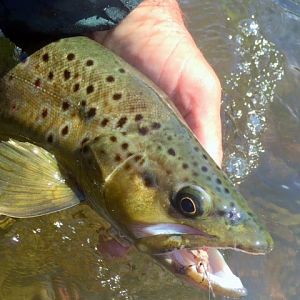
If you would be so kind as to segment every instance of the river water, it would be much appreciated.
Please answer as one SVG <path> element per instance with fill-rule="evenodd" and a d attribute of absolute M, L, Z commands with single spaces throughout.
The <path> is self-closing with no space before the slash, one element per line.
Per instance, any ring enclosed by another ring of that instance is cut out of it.
<path fill-rule="evenodd" d="M 300 107 L 300 0 L 261 0 L 249 1 L 227 0 L 181 0 L 186 22 L 199 46 L 220 77 L 223 88 L 223 107 L 222 111 L 225 155 L 223 167 L 248 200 L 249 204 L 267 226 L 276 242 L 272 253 L 259 257 L 228 251 L 223 254 L 231 268 L 241 278 L 249 293 L 247 300 L 290 299 L 300 299 L 300 255 L 298 250 L 300 243 Z M 126 259 L 109 259 L 101 256 L 97 250 L 99 229 L 102 225 L 97 214 L 84 204 L 63 212 L 33 219 L 13 221 L 0 231 L 0 300 L 16 300 L 127 299 L 174 299 L 209 299 L 213 295 L 198 290 L 183 283 L 156 264 L 150 257 L 132 249 Z"/>

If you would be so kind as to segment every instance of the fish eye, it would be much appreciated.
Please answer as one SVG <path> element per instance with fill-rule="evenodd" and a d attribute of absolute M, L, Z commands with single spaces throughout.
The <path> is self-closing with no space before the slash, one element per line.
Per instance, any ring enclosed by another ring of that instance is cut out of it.
<path fill-rule="evenodd" d="M 208 211 L 211 202 L 209 197 L 205 191 L 200 188 L 191 186 L 185 186 L 178 191 L 174 194 L 171 200 L 172 206 L 185 216 L 190 217 L 202 216 Z"/>

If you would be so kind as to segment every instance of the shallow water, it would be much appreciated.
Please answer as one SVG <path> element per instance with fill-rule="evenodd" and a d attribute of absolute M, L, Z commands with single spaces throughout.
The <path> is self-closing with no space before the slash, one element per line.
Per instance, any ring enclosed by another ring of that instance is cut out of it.
<path fill-rule="evenodd" d="M 300 176 L 299 172 L 300 162 L 300 104 L 299 100 L 300 72 L 300 3 L 296 1 L 264 0 L 249 1 L 227 0 L 219 1 L 181 0 L 188 24 L 198 44 L 219 75 L 223 86 L 224 168 L 249 201 L 250 206 L 255 210 L 271 232 L 275 240 L 275 250 L 263 258 L 229 251 L 225 253 L 226 259 L 235 273 L 240 276 L 249 293 L 246 299 L 298 299 L 300 295 L 300 284 L 298 275 L 300 271 L 299 245 L 300 241 Z M 197 290 L 183 283 L 160 267 L 148 256 L 132 249 L 127 258 L 110 260 L 101 256 L 98 250 L 98 237 L 102 222 L 98 215 L 84 204 L 63 212 L 29 220 L 20 220 L 6 225 L 6 229 L 0 229 L 0 300 L 77 299 L 209 299 L 208 293 Z"/>

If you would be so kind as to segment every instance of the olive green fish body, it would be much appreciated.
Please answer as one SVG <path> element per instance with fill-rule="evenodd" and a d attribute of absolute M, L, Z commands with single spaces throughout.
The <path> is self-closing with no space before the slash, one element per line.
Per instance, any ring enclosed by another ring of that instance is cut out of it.
<path fill-rule="evenodd" d="M 54 203 L 45 206 L 44 210 L 37 210 L 32 203 L 28 212 L 24 213 L 28 197 L 20 198 L 16 209 L 11 199 L 10 210 L 20 216 L 27 216 L 55 211 L 78 203 L 72 192 L 78 187 L 103 215 L 137 241 L 141 248 L 154 254 L 184 247 L 191 248 L 207 246 L 211 247 L 234 248 L 249 252 L 262 253 L 269 251 L 272 246 L 272 239 L 259 224 L 243 198 L 234 188 L 226 176 L 204 150 L 164 93 L 145 77 L 107 49 L 83 36 L 61 40 L 42 48 L 9 72 L 0 82 L 0 113 L 1 135 L 21 141 L 27 141 L 46 150 L 7 141 L 0 148 L 0 179 L 1 175 L 1 160 L 3 171 L 10 167 L 1 157 L 8 157 L 10 161 L 15 161 L 18 170 L 35 178 L 30 161 L 49 170 L 46 164 L 35 158 L 35 154 L 46 156 L 52 168 L 50 174 L 59 174 L 58 178 L 65 178 L 70 189 L 63 189 L 61 179 L 50 185 L 56 187 L 51 193 L 56 194 Z M 9 172 L 10 183 L 8 191 L 13 192 L 13 182 L 17 183 L 18 178 Z M 37 190 L 33 199 L 41 205 L 42 201 L 37 185 L 31 184 Z M 0 196 L 0 213 L 5 204 L 5 195 Z M 50 192 L 44 188 L 47 199 L 51 197 Z M 18 159 L 19 152 L 28 154 Z M 50 156 L 43 151 L 50 152 Z"/>

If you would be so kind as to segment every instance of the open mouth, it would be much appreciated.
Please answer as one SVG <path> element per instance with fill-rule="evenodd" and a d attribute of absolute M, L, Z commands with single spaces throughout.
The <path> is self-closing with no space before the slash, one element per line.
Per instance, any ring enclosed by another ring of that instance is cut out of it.
<path fill-rule="evenodd" d="M 244 287 L 239 277 L 236 276 L 230 269 L 222 255 L 216 247 L 197 247 L 177 249 L 180 247 L 176 247 L 176 249 L 170 251 L 158 252 L 154 255 L 160 262 L 177 275 L 196 286 L 201 288 L 210 290 L 211 293 L 234 298 L 239 298 L 247 295 L 247 291 Z M 171 235 L 184 237 L 190 234 L 192 236 L 204 236 L 203 233 L 196 229 L 185 225 L 171 224 L 159 224 L 157 225 L 150 225 L 144 226 L 142 225 L 134 226 L 134 232 L 137 238 L 149 238 L 162 237 L 165 235 Z"/>
<path fill-rule="evenodd" d="M 199 248 L 194 250 L 185 249 L 177 250 L 158 255 L 159 262 L 163 260 L 163 263 L 168 265 L 177 275 L 185 277 L 184 279 L 197 286 L 205 289 L 209 289 L 212 294 L 217 294 L 229 297 L 238 298 L 248 295 L 239 277 L 235 276 L 225 261 L 221 253 L 215 248 Z"/>

